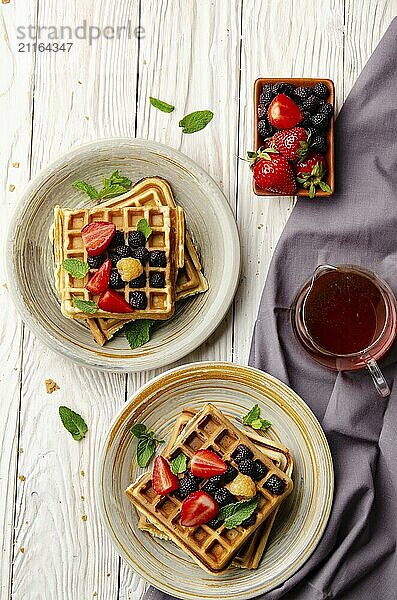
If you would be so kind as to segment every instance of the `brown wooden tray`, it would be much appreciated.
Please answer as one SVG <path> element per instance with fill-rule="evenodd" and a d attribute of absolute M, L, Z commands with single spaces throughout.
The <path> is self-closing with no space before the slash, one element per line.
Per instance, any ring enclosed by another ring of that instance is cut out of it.
<path fill-rule="evenodd" d="M 335 108 L 335 97 L 334 84 L 331 79 L 317 78 L 272 78 L 258 78 L 254 84 L 254 150 L 257 151 L 262 144 L 261 136 L 257 133 L 258 117 L 257 107 L 258 109 L 259 98 L 262 88 L 265 83 L 276 83 L 281 81 L 299 86 L 313 87 L 317 82 L 324 82 L 330 90 L 329 98 L 326 100 Z M 327 132 L 327 139 L 328 143 L 327 150 L 324 156 L 327 162 L 328 172 L 325 181 L 332 190 L 332 194 L 319 189 L 316 192 L 316 197 L 314 198 L 331 196 L 334 192 L 335 186 L 334 138 L 334 116 L 332 116 Z M 256 195 L 261 196 L 282 196 L 285 194 L 277 194 L 273 192 L 269 192 L 258 187 L 253 179 L 253 190 Z M 299 186 L 296 196 L 309 196 L 309 191 Z"/>

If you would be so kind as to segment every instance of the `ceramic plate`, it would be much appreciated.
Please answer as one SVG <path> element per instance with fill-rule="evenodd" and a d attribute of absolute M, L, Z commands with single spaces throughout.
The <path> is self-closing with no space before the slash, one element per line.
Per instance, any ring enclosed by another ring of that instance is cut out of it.
<path fill-rule="evenodd" d="M 164 145 L 144 140 L 118 138 L 102 140 L 79 147 L 50 165 L 27 188 L 10 228 L 7 246 L 7 266 L 12 296 L 24 320 L 36 335 L 54 350 L 81 365 L 111 371 L 138 371 L 166 365 L 181 358 L 202 344 L 223 319 L 233 299 L 239 278 L 240 248 L 236 224 L 227 200 L 215 182 L 197 165 L 185 155 Z M 184 208 L 188 227 L 200 251 L 205 275 L 209 283 L 209 292 L 178 303 L 175 316 L 155 330 L 150 342 L 141 348 L 131 351 L 122 333 L 101 348 L 94 342 L 88 329 L 80 322 L 63 317 L 54 284 L 52 249 L 48 234 L 53 218 L 53 209 L 56 204 L 71 208 L 92 205 L 92 201 L 71 186 L 75 180 L 86 180 L 100 187 L 101 177 L 107 176 L 117 168 L 134 182 L 149 176 L 161 176 L 170 182 L 177 202 Z"/>
<path fill-rule="evenodd" d="M 101 457 L 98 475 L 98 500 L 104 521 L 118 551 L 135 571 L 153 585 L 170 595 L 189 600 L 214 600 L 220 597 L 238 600 L 252 598 L 279 586 L 297 571 L 315 550 L 329 518 L 333 494 L 333 473 L 332 460 L 325 436 L 317 420 L 304 401 L 282 382 L 258 370 L 229 363 L 196 363 L 171 370 L 152 380 L 137 391 L 114 421 L 106 438 Z M 128 428 L 135 422 L 143 422 L 163 438 L 167 438 L 177 417 L 185 406 L 202 407 L 208 400 L 232 418 L 241 417 L 256 403 L 260 405 L 263 416 L 272 422 L 270 437 L 285 444 L 292 453 L 294 461 L 294 490 L 281 507 L 271 534 L 266 552 L 257 570 L 250 571 L 233 568 L 218 576 L 212 576 L 204 571 L 172 543 L 156 540 L 138 529 L 136 513 L 123 491 L 142 471 L 135 466 L 135 443 Z"/>

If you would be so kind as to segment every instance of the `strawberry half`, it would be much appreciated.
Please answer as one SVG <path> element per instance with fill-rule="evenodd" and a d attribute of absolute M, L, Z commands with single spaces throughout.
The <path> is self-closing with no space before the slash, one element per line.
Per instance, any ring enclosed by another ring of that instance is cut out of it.
<path fill-rule="evenodd" d="M 187 527 L 195 527 L 209 522 L 218 514 L 219 510 L 218 504 L 215 501 L 209 494 L 203 491 L 198 491 L 189 495 L 183 503 L 181 510 L 181 525 Z"/>
<path fill-rule="evenodd" d="M 89 291 L 93 294 L 99 294 L 103 292 L 108 288 L 110 276 L 112 265 L 110 259 L 106 259 L 102 265 L 92 277 L 88 282 L 85 287 Z"/>
<path fill-rule="evenodd" d="M 201 478 L 207 478 L 225 473 L 227 469 L 227 464 L 214 452 L 210 450 L 200 450 L 196 452 L 191 461 L 191 471 L 194 476 Z"/>
<path fill-rule="evenodd" d="M 302 127 L 293 127 L 295 128 L 281 130 L 275 133 L 273 137 L 273 144 L 279 151 L 279 152 L 289 160 L 293 162 L 301 161 L 307 156 L 309 148 L 308 140 L 309 136 L 306 130 Z"/>
<path fill-rule="evenodd" d="M 304 189 L 309 189 L 309 197 L 311 198 L 315 197 L 317 187 L 318 187 L 325 192 L 332 193 L 332 189 L 323 180 L 327 170 L 327 164 L 323 155 L 317 152 L 311 152 L 304 161 L 299 162 L 296 168 L 297 177 L 297 181 L 302 184 Z"/>
<path fill-rule="evenodd" d="M 260 188 L 275 193 L 286 195 L 294 195 L 296 192 L 296 183 L 293 171 L 290 164 L 286 158 L 275 149 L 269 148 L 256 152 L 248 152 L 247 156 L 253 170 L 253 174 L 255 182 Z"/>
<path fill-rule="evenodd" d="M 102 293 L 98 301 L 98 307 L 103 310 L 107 312 L 122 313 L 130 313 L 134 312 L 133 308 L 130 306 L 120 294 L 110 289 L 108 289 Z"/>
<path fill-rule="evenodd" d="M 115 233 L 116 229 L 115 225 L 111 223 L 102 221 L 87 224 L 81 231 L 84 246 L 89 256 L 96 256 L 102 254 L 109 245 Z"/>
<path fill-rule="evenodd" d="M 152 485 L 155 492 L 160 495 L 165 495 L 171 493 L 179 488 L 179 481 L 177 476 L 173 474 L 169 465 L 165 458 L 159 456 L 155 459 L 152 477 Z"/>
<path fill-rule="evenodd" d="M 291 98 L 284 94 L 278 94 L 272 101 L 268 107 L 267 114 L 269 121 L 276 129 L 285 129 L 292 128 L 303 120 L 304 116 L 299 107 Z"/>

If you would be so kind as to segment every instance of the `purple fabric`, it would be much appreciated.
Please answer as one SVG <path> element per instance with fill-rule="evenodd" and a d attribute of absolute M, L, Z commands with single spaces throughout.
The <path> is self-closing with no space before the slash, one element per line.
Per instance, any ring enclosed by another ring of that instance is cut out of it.
<path fill-rule="evenodd" d="M 333 456 L 336 482 L 334 503 L 329 523 L 321 542 L 307 563 L 282 586 L 261 597 L 265 600 L 330 600 L 397 600 L 397 562 L 395 553 L 397 536 L 397 394 L 393 387 L 397 354 L 395 344 L 382 366 L 391 389 L 391 396 L 385 400 L 378 397 L 368 372 L 334 374 L 310 360 L 294 339 L 290 322 L 290 307 L 296 293 L 318 264 L 351 263 L 367 267 L 383 277 L 397 294 L 397 19 L 395 19 L 367 64 L 350 94 L 337 120 L 336 167 L 338 180 L 337 193 L 333 198 L 320 200 L 299 199 L 279 242 L 269 271 L 260 306 L 251 349 L 250 364 L 274 375 L 289 385 L 309 404 L 324 428 Z M 171 600 L 168 596 L 151 588 L 144 600 Z"/>

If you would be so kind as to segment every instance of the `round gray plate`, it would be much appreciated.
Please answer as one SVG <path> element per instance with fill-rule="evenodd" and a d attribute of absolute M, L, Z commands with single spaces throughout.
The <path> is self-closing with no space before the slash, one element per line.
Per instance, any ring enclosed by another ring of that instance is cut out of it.
<path fill-rule="evenodd" d="M 240 264 L 240 247 L 236 223 L 226 198 L 212 179 L 196 164 L 182 153 L 152 141 L 116 138 L 100 140 L 77 148 L 57 160 L 38 175 L 29 185 L 11 223 L 7 244 L 7 267 L 12 297 L 23 319 L 36 335 L 53 350 L 81 365 L 109 371 L 139 371 L 163 366 L 180 359 L 203 343 L 220 323 L 232 302 L 238 283 Z M 161 325 L 154 333 L 149 343 L 132 351 L 123 335 L 118 335 L 102 348 L 95 343 L 84 324 L 66 318 L 61 314 L 59 301 L 54 284 L 52 248 L 48 232 L 53 219 L 53 209 L 56 204 L 69 208 L 89 206 L 93 203 L 71 185 L 76 180 L 85 180 L 100 187 L 101 177 L 107 176 L 116 168 L 135 182 L 147 176 L 159 176 L 168 180 L 172 187 L 176 200 L 185 210 L 187 225 L 200 251 L 205 275 L 209 283 L 209 291 L 180 303 L 173 318 Z"/>

